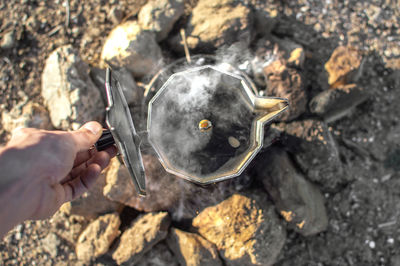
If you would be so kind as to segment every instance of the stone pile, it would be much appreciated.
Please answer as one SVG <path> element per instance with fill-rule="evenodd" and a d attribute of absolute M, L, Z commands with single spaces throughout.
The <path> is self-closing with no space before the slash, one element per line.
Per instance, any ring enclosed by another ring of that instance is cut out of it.
<path fill-rule="evenodd" d="M 277 261 L 286 241 L 286 230 L 294 231 L 304 236 L 315 235 L 327 229 L 328 219 L 322 192 L 331 192 L 352 180 L 341 160 L 336 141 L 328 123 L 350 114 L 350 110 L 367 99 L 367 95 L 357 83 L 363 69 L 362 55 L 352 47 L 339 47 L 325 65 L 326 78 L 320 92 L 311 99 L 304 82 L 305 66 L 307 59 L 304 47 L 290 39 L 278 37 L 271 33 L 278 20 L 264 5 L 250 6 L 234 0 L 199 0 L 189 17 L 184 17 L 184 2 L 179 0 L 151 0 L 140 10 L 136 19 L 123 21 L 112 30 L 105 42 L 101 56 L 102 62 L 118 68 L 127 88 L 125 92 L 132 108 L 143 101 L 143 91 L 138 84 L 147 80 L 162 67 L 166 59 L 162 56 L 175 59 L 172 50 L 183 56 L 183 50 L 178 28 L 185 28 L 190 51 L 213 54 L 239 42 L 246 50 L 234 55 L 237 65 L 256 82 L 260 95 L 289 98 L 291 108 L 273 124 L 267 132 L 280 139 L 279 144 L 263 150 L 242 175 L 234 179 L 205 187 L 199 187 L 166 172 L 156 157 L 151 154 L 143 154 L 148 196 L 144 198 L 137 195 L 127 169 L 118 159 L 114 159 L 91 190 L 82 197 L 63 206 L 62 211 L 68 215 L 80 215 L 91 221 L 79 236 L 76 245 L 77 257 L 86 263 L 104 260 L 122 265 L 271 265 Z M 99 88 L 104 81 L 104 70 L 93 68 L 89 76 L 89 68 L 71 46 L 64 46 L 53 52 L 47 60 L 42 80 L 42 94 L 47 110 L 34 112 L 22 124 L 63 129 L 75 128 L 87 121 L 95 119 L 99 121 L 103 118 L 104 104 Z M 122 214 L 128 209 L 135 214 L 128 219 Z M 12 120 L 3 114 L 3 120 Z M 159 47 L 170 47 L 164 51 Z"/>

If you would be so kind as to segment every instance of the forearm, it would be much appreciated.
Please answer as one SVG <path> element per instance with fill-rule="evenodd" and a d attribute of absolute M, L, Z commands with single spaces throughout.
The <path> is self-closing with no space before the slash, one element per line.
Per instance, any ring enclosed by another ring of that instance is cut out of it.
<path fill-rule="evenodd" d="M 88 122 L 80 130 L 71 132 L 55 131 L 48 131 L 29 128 L 19 130 L 13 133 L 13 136 L 6 146 L 0 149 L 0 238 L 17 224 L 29 219 L 45 219 L 54 214 L 64 202 L 80 196 L 95 182 L 100 173 L 108 164 L 111 157 L 115 156 L 116 150 L 111 148 L 105 151 L 93 154 L 88 151 L 100 137 L 102 126 L 96 122 Z"/>
<path fill-rule="evenodd" d="M 11 148 L 0 148 L 0 170 L 1 168 L 0 177 L 0 237 L 2 237 L 17 224 L 29 218 L 34 210 L 30 210 L 29 197 L 35 185 L 30 186 L 27 181 L 19 176 L 22 172 L 23 166 L 15 168 L 14 166 L 23 163 L 18 158 L 18 154 L 19 152 Z"/>

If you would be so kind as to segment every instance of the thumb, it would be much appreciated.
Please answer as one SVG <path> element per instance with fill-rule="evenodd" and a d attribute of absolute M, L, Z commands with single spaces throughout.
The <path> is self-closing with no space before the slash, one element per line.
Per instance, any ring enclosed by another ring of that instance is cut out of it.
<path fill-rule="evenodd" d="M 78 152 L 88 150 L 100 137 L 102 133 L 102 125 L 97 122 L 94 121 L 84 124 L 79 130 L 75 131 L 69 132 L 75 144 L 76 150 Z"/>

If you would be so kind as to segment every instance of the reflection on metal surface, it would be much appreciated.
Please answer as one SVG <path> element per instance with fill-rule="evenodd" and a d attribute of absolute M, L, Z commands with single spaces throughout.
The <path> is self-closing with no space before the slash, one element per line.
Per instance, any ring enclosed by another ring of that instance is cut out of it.
<path fill-rule="evenodd" d="M 124 162 L 129 171 L 138 194 L 143 196 L 146 195 L 145 186 L 145 177 L 143 164 L 139 144 L 140 146 L 140 140 L 136 132 L 130 113 L 130 111 L 126 102 L 121 86 L 117 80 L 112 77 L 111 71 L 108 67 L 106 75 L 106 87 L 108 106 L 106 109 L 106 121 L 107 125 L 110 130 Z"/>

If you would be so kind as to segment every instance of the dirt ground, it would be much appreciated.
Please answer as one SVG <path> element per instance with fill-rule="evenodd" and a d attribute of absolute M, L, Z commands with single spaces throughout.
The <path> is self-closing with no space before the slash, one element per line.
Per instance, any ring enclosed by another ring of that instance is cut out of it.
<path fill-rule="evenodd" d="M 289 36 L 305 47 L 305 51 L 314 55 L 306 58 L 306 87 L 310 97 L 323 89 L 317 86 L 318 74 L 334 49 L 341 44 L 351 44 L 363 50 L 367 59 L 361 85 L 370 89 L 372 96 L 349 115 L 329 125 L 335 139 L 339 144 L 339 153 L 350 178 L 348 183 L 337 191 L 324 193 L 329 219 L 329 225 L 327 231 L 312 237 L 303 237 L 294 232 L 289 232 L 286 244 L 277 265 L 400 265 L 400 106 L 397 102 L 400 98 L 400 2 L 395 0 L 379 1 L 341 1 L 337 0 L 323 1 L 304 0 L 292 1 L 271 1 L 271 7 L 284 17 L 275 33 L 281 36 Z M 46 57 L 56 48 L 66 44 L 71 44 L 80 51 L 82 58 L 93 66 L 97 66 L 104 41 L 111 29 L 115 26 L 109 16 L 111 8 L 119 4 L 125 18 L 135 16 L 145 0 L 38 1 L 22 0 L 0 0 L 0 35 L 2 39 L 10 31 L 14 32 L 11 48 L 0 49 L 0 110 L 8 110 L 26 98 L 38 103 L 43 102 L 40 97 L 41 77 Z M 0 244 L 0 264 L 5 265 L 62 265 L 79 264 L 75 254 L 73 241 L 86 222 L 75 216 L 69 218 L 59 212 L 52 218 L 45 221 L 29 221 L 13 229 Z M 0 124 L 0 141 L 5 142 L 6 135 Z M 196 1 L 187 1 L 187 15 Z M 55 250 L 50 247 L 55 243 L 59 247 Z"/>

